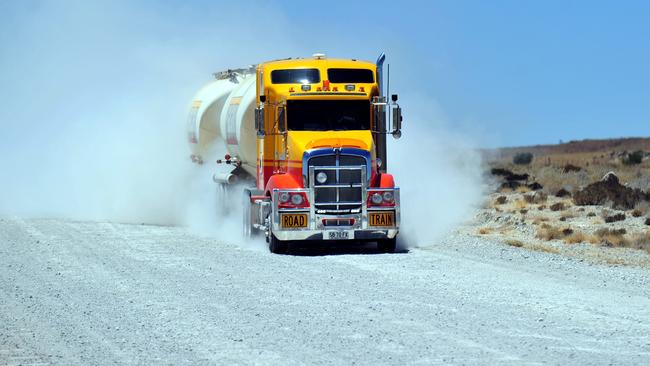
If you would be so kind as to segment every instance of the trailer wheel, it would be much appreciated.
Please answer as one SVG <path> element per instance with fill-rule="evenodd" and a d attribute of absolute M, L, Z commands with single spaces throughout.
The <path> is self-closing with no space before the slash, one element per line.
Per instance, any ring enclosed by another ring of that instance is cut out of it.
<path fill-rule="evenodd" d="M 379 252 L 384 253 L 394 253 L 396 249 L 396 241 L 397 237 L 390 239 L 383 239 L 378 241 L 377 244 L 377 248 Z"/>
<path fill-rule="evenodd" d="M 289 250 L 289 245 L 288 241 L 283 241 L 278 239 L 271 233 L 270 232 L 269 245 L 269 249 L 271 253 L 278 254 L 287 254 Z"/>

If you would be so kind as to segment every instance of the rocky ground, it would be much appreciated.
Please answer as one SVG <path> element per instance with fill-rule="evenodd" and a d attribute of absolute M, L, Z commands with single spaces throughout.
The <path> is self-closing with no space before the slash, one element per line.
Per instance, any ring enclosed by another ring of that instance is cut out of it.
<path fill-rule="evenodd" d="M 540 187 L 535 187 L 536 182 L 521 185 L 517 180 L 493 181 L 486 191 L 492 191 L 470 225 L 464 226 L 464 231 L 470 234 L 492 238 L 507 245 L 572 257 L 593 262 L 617 265 L 650 266 L 650 195 L 641 190 L 623 185 L 615 174 L 609 172 L 599 181 L 571 191 L 561 189 L 552 194 Z M 514 178 L 529 180 L 533 177 L 520 175 Z"/>
<path fill-rule="evenodd" d="M 646 217 L 636 217 L 626 212 L 613 210 L 600 206 L 586 208 L 573 205 L 569 200 L 551 197 L 545 203 L 533 204 L 524 203 L 524 194 L 514 192 L 505 194 L 501 193 L 492 194 L 489 199 L 495 202 L 500 197 L 506 197 L 506 203 L 484 208 L 477 213 L 474 222 L 462 228 L 469 234 L 489 237 L 508 245 L 574 257 L 600 263 L 645 266 L 650 266 L 650 255 L 646 249 L 648 244 L 647 237 L 648 227 L 645 223 Z M 604 222 L 609 217 L 624 217 L 624 221 Z M 565 206 L 560 210 L 554 211 L 549 207 L 556 204 Z"/>
<path fill-rule="evenodd" d="M 142 364 L 309 365 L 367 365 L 388 364 L 411 365 L 453 364 L 472 365 L 500 364 L 521 365 L 644 365 L 650 363 L 650 279 L 647 268 L 596 264 L 589 261 L 508 245 L 488 237 L 456 232 L 437 242 L 417 244 L 421 247 L 395 254 L 377 254 L 373 247 L 298 248 L 291 256 L 271 255 L 261 243 L 245 245 L 194 236 L 183 228 L 105 223 L 0 218 L 0 365 Z"/>

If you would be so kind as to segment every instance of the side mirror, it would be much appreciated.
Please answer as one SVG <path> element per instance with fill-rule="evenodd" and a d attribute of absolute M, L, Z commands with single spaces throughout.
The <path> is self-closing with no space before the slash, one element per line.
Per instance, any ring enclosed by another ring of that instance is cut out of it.
<path fill-rule="evenodd" d="M 284 133 L 287 132 L 286 120 L 285 115 L 285 111 L 284 107 L 278 107 L 278 128 L 280 133 Z"/>
<path fill-rule="evenodd" d="M 255 110 L 255 129 L 257 133 L 258 138 L 264 138 L 265 134 L 264 112 L 264 108 L 262 107 L 257 107 Z"/>
<path fill-rule="evenodd" d="M 395 139 L 399 139 L 401 136 L 402 120 L 402 116 L 401 107 L 397 106 L 395 107 L 394 107 L 392 111 L 393 129 L 392 134 Z"/>

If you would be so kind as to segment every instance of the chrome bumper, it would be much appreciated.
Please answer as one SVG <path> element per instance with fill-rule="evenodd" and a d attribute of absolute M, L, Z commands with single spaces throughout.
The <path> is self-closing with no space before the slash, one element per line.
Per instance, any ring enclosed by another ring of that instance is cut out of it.
<path fill-rule="evenodd" d="M 347 214 L 318 214 L 314 208 L 313 201 L 314 197 L 312 189 L 274 189 L 270 217 L 271 232 L 278 240 L 326 240 L 325 236 L 330 231 L 347 231 L 354 234 L 348 241 L 368 241 L 384 239 L 392 239 L 396 237 L 399 231 L 400 221 L 400 193 L 399 188 L 363 188 L 363 203 L 359 213 Z M 304 192 L 310 199 L 310 208 L 279 208 L 279 194 L 283 192 Z M 367 192 L 393 191 L 395 205 L 387 207 L 383 206 L 374 207 L 367 207 Z M 307 214 L 307 226 L 302 228 L 282 228 L 280 222 L 281 213 Z M 394 225 L 389 227 L 377 226 L 369 226 L 369 213 L 394 210 Z M 323 224 L 323 219 L 354 219 L 354 224 L 347 226 L 327 226 Z"/>
<path fill-rule="evenodd" d="M 272 233 L 280 240 L 294 241 L 303 240 L 316 240 L 318 241 L 325 240 L 325 235 L 327 234 L 327 230 L 277 230 Z M 385 239 L 392 239 L 396 237 L 398 233 L 398 229 L 389 229 L 385 230 L 379 229 L 369 229 L 365 230 L 354 230 L 354 238 L 345 241 L 369 241 Z M 339 230 L 348 230 L 341 227 Z"/>

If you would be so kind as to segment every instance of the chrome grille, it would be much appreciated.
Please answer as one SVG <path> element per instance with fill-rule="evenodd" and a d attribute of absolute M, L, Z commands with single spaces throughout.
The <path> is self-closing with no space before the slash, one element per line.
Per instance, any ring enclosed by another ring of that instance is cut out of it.
<path fill-rule="evenodd" d="M 314 191 L 314 203 L 317 213 L 330 213 L 334 214 L 347 213 L 358 213 L 361 209 L 363 198 L 362 197 L 367 164 L 366 159 L 362 156 L 354 155 L 335 154 L 331 155 L 321 155 L 310 158 L 308 162 L 309 172 L 309 182 Z M 321 171 L 327 175 L 327 181 L 323 183 L 316 182 L 315 178 Z"/>

